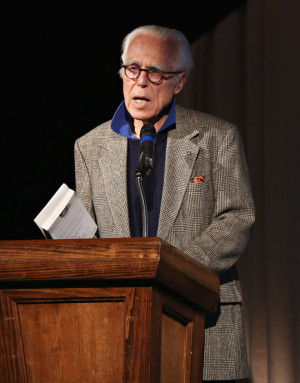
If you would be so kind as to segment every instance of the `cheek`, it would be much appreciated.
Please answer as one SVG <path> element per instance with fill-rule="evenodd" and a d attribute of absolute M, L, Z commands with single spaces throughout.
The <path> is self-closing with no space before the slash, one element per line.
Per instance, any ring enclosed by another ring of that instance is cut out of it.
<path fill-rule="evenodd" d="M 131 90 L 134 85 L 134 83 L 135 82 L 131 81 L 130 82 L 125 79 L 123 81 L 123 92 L 124 96 L 127 95 L 129 95 Z"/>
<path fill-rule="evenodd" d="M 124 80 L 123 83 L 123 90 L 124 98 L 127 93 L 128 95 L 128 86 Z"/>
<path fill-rule="evenodd" d="M 159 104 L 159 106 L 163 108 L 164 107 L 166 106 L 172 101 L 174 94 L 173 88 L 168 88 L 170 89 L 165 89 L 164 91 L 159 94 L 158 95 L 157 100 Z"/>
<path fill-rule="evenodd" d="M 126 107 L 127 107 L 127 109 L 129 108 L 130 98 L 130 92 L 131 88 L 127 85 L 129 84 L 124 84 L 123 87 L 123 95 Z"/>

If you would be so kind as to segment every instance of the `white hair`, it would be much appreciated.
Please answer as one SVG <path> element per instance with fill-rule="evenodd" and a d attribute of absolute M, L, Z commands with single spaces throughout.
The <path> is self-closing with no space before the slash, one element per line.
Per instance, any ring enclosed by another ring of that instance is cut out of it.
<path fill-rule="evenodd" d="M 126 57 L 129 45 L 135 37 L 142 34 L 147 35 L 153 36 L 164 41 L 173 43 L 177 48 L 177 52 L 175 52 L 175 61 L 173 71 L 184 71 L 187 77 L 193 66 L 193 60 L 191 54 L 189 43 L 187 39 L 182 32 L 175 29 L 172 29 L 155 25 L 145 25 L 137 28 L 130 32 L 124 39 L 122 44 L 121 57 L 122 62 L 125 63 L 126 61 Z"/>

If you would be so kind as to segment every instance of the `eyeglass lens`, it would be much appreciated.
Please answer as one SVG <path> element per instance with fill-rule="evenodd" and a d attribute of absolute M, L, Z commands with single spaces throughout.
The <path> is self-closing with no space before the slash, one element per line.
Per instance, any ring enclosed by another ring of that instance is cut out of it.
<path fill-rule="evenodd" d="M 141 68 L 135 65 L 129 65 L 129 66 L 125 68 L 125 73 L 129 78 L 134 79 L 138 78 L 140 74 L 141 71 L 146 71 L 147 73 L 148 79 L 152 82 L 157 82 L 161 81 L 162 77 L 162 74 L 160 70 L 156 68 L 145 69 L 141 69 Z"/>

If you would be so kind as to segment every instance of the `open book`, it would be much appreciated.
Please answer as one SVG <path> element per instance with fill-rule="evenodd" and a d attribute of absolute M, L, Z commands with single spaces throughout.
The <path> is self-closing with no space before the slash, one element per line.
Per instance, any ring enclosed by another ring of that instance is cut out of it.
<path fill-rule="evenodd" d="M 60 239 L 91 238 L 95 235 L 97 228 L 96 224 L 73 190 L 69 188 L 66 184 L 62 184 L 62 185 L 34 220 L 34 221 L 40 229 L 46 238 Z"/>

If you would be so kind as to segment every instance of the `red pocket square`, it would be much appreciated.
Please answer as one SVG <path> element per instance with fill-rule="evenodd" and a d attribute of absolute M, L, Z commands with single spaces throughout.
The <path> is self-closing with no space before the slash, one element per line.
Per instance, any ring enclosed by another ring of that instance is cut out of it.
<path fill-rule="evenodd" d="M 205 180 L 205 176 L 204 175 L 200 175 L 200 176 L 195 177 L 190 180 L 189 183 L 190 184 L 197 183 L 201 182 Z"/>

